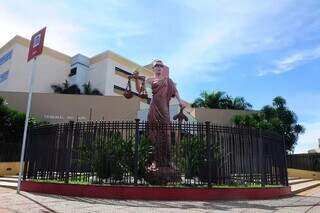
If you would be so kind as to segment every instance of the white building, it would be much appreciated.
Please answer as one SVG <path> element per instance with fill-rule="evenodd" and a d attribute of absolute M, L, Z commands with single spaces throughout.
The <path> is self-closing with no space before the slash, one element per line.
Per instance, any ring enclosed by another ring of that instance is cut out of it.
<path fill-rule="evenodd" d="M 122 96 L 127 84 L 128 78 L 126 77 L 138 69 L 141 75 L 148 77 L 154 76 L 150 65 L 142 66 L 111 51 L 107 51 L 90 58 L 81 54 L 78 54 L 72 57 L 47 47 L 43 47 L 43 53 L 37 59 L 37 66 L 33 88 L 33 92 L 38 93 L 53 93 L 52 85 L 63 84 L 67 79 L 70 85 L 77 84 L 81 89 L 83 84 L 90 82 L 92 88 L 96 88 L 105 96 Z M 27 63 L 27 57 L 30 40 L 24 38 L 20 36 L 16 36 L 0 49 L 0 92 L 28 92 L 32 66 L 31 62 Z M 140 111 L 136 113 L 141 120 L 146 120 L 148 108 L 148 104 L 146 99 L 140 99 Z M 177 102 L 174 98 L 171 103 L 172 106 L 170 110 L 172 116 L 178 112 L 178 107 Z M 132 81 L 133 91 L 136 92 Z M 149 89 L 149 98 L 151 96 Z"/>
<path fill-rule="evenodd" d="M 91 82 L 92 86 L 96 88 L 106 96 L 113 95 L 120 95 L 116 88 L 125 88 L 127 81 L 127 75 L 139 68 L 139 73 L 148 77 L 153 75 L 153 71 L 137 64 L 111 51 L 107 51 L 90 58 L 81 54 L 78 54 L 72 57 L 44 46 L 43 54 L 37 58 L 37 70 L 34 88 L 34 92 L 48 93 L 52 93 L 51 84 L 60 84 L 67 80 L 72 84 L 77 84 L 81 88 L 84 83 Z M 0 73 L 2 77 L 0 87 L 0 91 L 8 91 L 27 92 L 32 63 L 27 63 L 27 54 L 30 40 L 16 36 L 0 49 Z"/>
<path fill-rule="evenodd" d="M 138 69 L 141 75 L 148 77 L 154 76 L 151 65 L 142 66 L 111 51 L 106 51 L 92 57 L 88 57 L 81 54 L 70 56 L 44 46 L 43 53 L 37 59 L 37 66 L 33 90 L 34 96 L 31 112 L 35 116 L 45 120 L 49 117 L 58 117 L 64 115 L 65 118 L 82 116 L 88 119 L 92 116 L 96 119 L 106 118 L 113 119 L 119 118 L 124 119 L 129 119 L 140 118 L 140 120 L 146 120 L 149 106 L 147 99 L 136 98 L 128 100 L 124 99 L 123 94 L 128 82 L 128 76 Z M 26 107 L 26 100 L 32 68 L 32 63 L 27 63 L 27 57 L 30 40 L 24 38 L 20 36 L 16 36 L 0 48 L 0 95 L 9 100 L 9 106 L 20 111 L 24 111 Z M 192 108 L 188 107 L 184 110 L 190 122 L 198 121 L 202 122 L 209 121 L 216 124 L 227 125 L 231 125 L 231 119 L 235 114 L 251 113 L 255 111 L 228 110 L 216 109 Z M 67 80 L 71 84 L 77 84 L 80 89 L 84 83 L 90 82 L 91 86 L 99 90 L 104 96 L 92 96 L 54 95 L 51 85 L 61 84 Z M 170 112 L 171 118 L 179 112 L 179 107 L 176 99 L 172 99 L 170 103 Z M 149 99 L 152 96 L 150 88 L 147 88 Z M 133 92 L 136 92 L 134 88 L 134 82 L 132 82 Z"/>

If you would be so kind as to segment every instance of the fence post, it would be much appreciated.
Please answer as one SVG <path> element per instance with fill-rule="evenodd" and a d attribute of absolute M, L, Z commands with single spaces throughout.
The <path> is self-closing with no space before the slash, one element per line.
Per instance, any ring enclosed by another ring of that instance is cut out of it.
<path fill-rule="evenodd" d="M 210 122 L 208 121 L 205 122 L 206 130 L 206 139 L 207 151 L 208 167 L 208 187 L 211 187 L 212 183 L 212 155 L 211 157 L 212 151 L 211 141 L 210 128 Z"/>
<path fill-rule="evenodd" d="M 284 170 L 284 173 L 281 174 L 284 175 L 284 185 L 287 186 L 288 186 L 288 178 L 287 163 L 287 156 L 286 147 L 284 133 L 282 134 L 283 148 L 283 154 L 284 164 L 282 165 Z"/>
<path fill-rule="evenodd" d="M 261 176 L 261 183 L 262 187 L 265 187 L 266 182 L 266 178 L 265 163 L 264 146 L 264 142 L 262 136 L 262 131 L 263 130 L 259 129 L 259 138 L 260 156 Z"/>
<path fill-rule="evenodd" d="M 136 186 L 138 178 L 139 162 L 139 149 L 138 151 L 140 140 L 139 123 L 140 119 L 135 119 L 135 147 L 134 164 L 134 183 Z"/>
<path fill-rule="evenodd" d="M 67 159 L 66 166 L 65 179 L 65 183 L 68 183 L 69 181 L 69 175 L 71 167 L 72 161 L 72 148 L 74 137 L 74 121 L 70 121 L 69 123 L 68 132 L 67 142 L 66 153 L 66 161 Z"/>

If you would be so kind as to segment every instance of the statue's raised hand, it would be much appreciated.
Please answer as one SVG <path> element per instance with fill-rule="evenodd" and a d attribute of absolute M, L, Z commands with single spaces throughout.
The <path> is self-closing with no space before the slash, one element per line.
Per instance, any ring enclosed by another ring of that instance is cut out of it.
<path fill-rule="evenodd" d="M 138 71 L 134 71 L 132 75 L 134 77 L 132 78 L 138 79 L 139 75 L 139 72 Z"/>

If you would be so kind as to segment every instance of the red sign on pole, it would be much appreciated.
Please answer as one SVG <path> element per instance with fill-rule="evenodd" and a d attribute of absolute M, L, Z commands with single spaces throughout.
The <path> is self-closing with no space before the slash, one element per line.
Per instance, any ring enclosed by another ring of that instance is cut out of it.
<path fill-rule="evenodd" d="M 46 27 L 45 27 L 39 31 L 32 36 L 29 48 L 28 57 L 27 61 L 29 61 L 42 53 L 43 48 L 44 40 L 46 29 Z"/>

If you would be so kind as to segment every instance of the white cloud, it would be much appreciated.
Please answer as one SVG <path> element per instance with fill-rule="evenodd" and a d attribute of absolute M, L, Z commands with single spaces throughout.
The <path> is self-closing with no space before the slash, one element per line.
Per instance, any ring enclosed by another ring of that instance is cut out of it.
<path fill-rule="evenodd" d="M 130 10 L 133 2 L 127 1 L 119 1 L 109 0 L 107 3 L 103 1 L 98 1 L 94 3 L 87 1 L 83 1 L 76 3 L 58 0 L 49 2 L 36 0 L 32 1 L 13 0 L 1 3 L 0 12 L 0 24 L 1 28 L 0 39 L 0 46 L 2 46 L 16 35 L 20 35 L 27 38 L 31 38 L 32 34 L 36 32 L 43 27 L 47 26 L 45 45 L 54 49 L 72 56 L 78 53 L 81 53 L 90 56 L 97 54 L 97 51 L 105 51 L 106 49 L 99 50 L 92 48 L 92 44 L 101 43 L 106 45 L 101 48 L 107 48 L 109 44 L 114 43 L 120 47 L 124 46 L 124 39 L 130 37 L 143 35 L 147 28 L 144 27 L 144 22 L 136 23 L 132 20 L 128 20 L 123 14 L 126 9 Z"/>
<path fill-rule="evenodd" d="M 169 58 L 169 62 L 176 71 L 176 77 L 181 78 L 190 78 L 194 73 L 194 67 L 200 66 L 209 68 L 203 70 L 204 73 L 210 71 L 212 77 L 218 71 L 222 64 L 229 63 L 238 57 L 249 54 L 262 52 L 275 49 L 280 49 L 287 46 L 294 38 L 295 34 L 291 32 L 295 30 L 297 23 L 293 22 L 291 18 L 301 12 L 295 12 L 287 11 L 292 5 L 293 1 L 258 1 L 244 1 L 187 1 L 186 7 L 192 15 L 190 23 L 184 23 L 189 30 L 189 36 L 180 40 L 182 42 L 178 44 L 176 50 Z M 201 71 L 196 74 L 202 74 Z"/>
<path fill-rule="evenodd" d="M 1 30 L 0 39 L 0 44 L 3 45 L 16 35 L 19 35 L 30 39 L 32 35 L 43 27 L 47 26 L 45 45 L 68 54 L 75 54 L 82 50 L 75 35 L 81 34 L 85 29 L 81 26 L 68 20 L 68 16 L 62 16 L 64 10 L 58 11 L 63 7 L 56 2 L 55 6 L 48 4 L 32 4 L 26 1 L 10 1 L 10 3 L 2 3 L 0 11 L 0 24 L 1 28 L 6 30 Z"/>
<path fill-rule="evenodd" d="M 257 75 L 262 76 L 268 74 L 268 73 L 279 74 L 293 70 L 297 67 L 301 65 L 310 61 L 315 60 L 320 58 L 320 46 L 318 46 L 318 47 L 310 49 L 302 50 L 298 52 L 293 53 L 288 56 L 274 62 L 271 69 L 261 70 Z"/>
<path fill-rule="evenodd" d="M 162 2 L 156 2 L 157 7 L 150 9 L 144 3 L 128 0 L 90 1 L 80 0 L 76 3 L 61 0 L 51 1 L 32 1 L 13 0 L 2 2 L 0 10 L 0 25 L 2 30 L 0 36 L 0 45 L 4 44 L 16 34 L 29 38 L 35 32 L 44 26 L 49 27 L 45 44 L 59 51 L 72 55 L 80 53 L 90 56 L 110 48 L 111 47 L 134 52 L 129 54 L 132 59 L 141 59 L 144 63 L 148 58 L 158 57 L 157 46 L 165 47 L 166 52 L 161 55 L 174 71 L 172 76 L 181 79 L 191 79 L 196 71 L 199 81 L 204 79 L 208 81 L 215 80 L 212 76 L 218 72 L 229 70 L 236 58 L 243 55 L 262 52 L 286 47 L 296 39 L 298 26 L 302 26 L 307 30 L 305 23 L 305 16 L 309 14 L 309 4 L 305 3 L 297 8 L 295 1 L 289 0 L 280 1 L 276 0 L 263 1 L 251 0 L 199 1 L 195 0 Z M 277 62 L 283 70 L 289 69 L 292 63 L 288 57 L 287 61 Z M 130 50 L 136 45 L 144 46 L 136 49 L 137 53 Z M 290 59 L 296 61 L 300 58 L 298 55 Z M 317 28 L 315 19 L 312 28 Z"/>
<path fill-rule="evenodd" d="M 295 153 L 306 153 L 308 150 L 318 148 L 318 138 L 320 138 L 320 122 L 316 122 L 314 123 L 302 123 L 302 124 L 306 129 L 305 133 L 300 136 L 297 144 L 295 148 Z"/>

